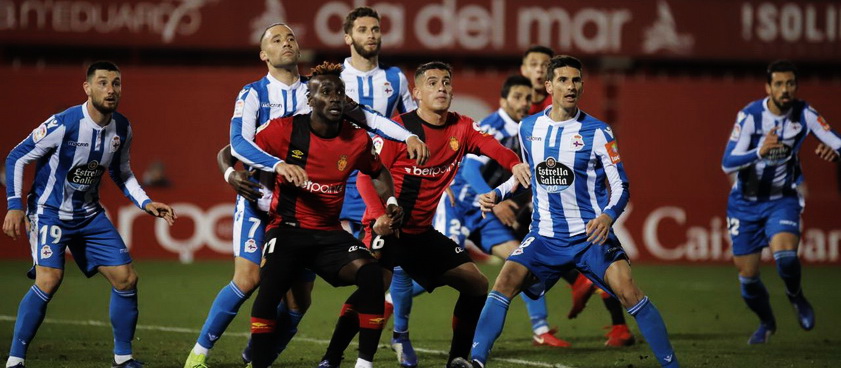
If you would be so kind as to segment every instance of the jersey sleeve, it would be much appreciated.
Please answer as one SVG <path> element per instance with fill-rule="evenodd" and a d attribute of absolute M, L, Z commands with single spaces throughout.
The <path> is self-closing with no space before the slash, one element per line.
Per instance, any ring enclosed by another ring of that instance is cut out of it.
<path fill-rule="evenodd" d="M 400 142 L 404 142 L 410 137 L 415 135 L 410 132 L 398 123 L 382 115 L 367 107 L 359 105 L 364 117 L 364 121 L 360 125 L 365 129 L 375 134 L 387 139 Z"/>
<path fill-rule="evenodd" d="M 377 218 L 385 213 L 385 206 L 373 185 L 372 178 L 361 171 L 357 178 L 357 188 L 366 206 L 366 211 L 371 213 L 373 218 Z M 379 155 L 379 160 L 384 170 L 389 170 L 394 163 L 401 151 L 400 146 L 406 146 L 391 141 L 383 140 Z"/>
<path fill-rule="evenodd" d="M 402 114 L 416 109 L 417 107 L 416 103 L 411 94 L 411 90 L 409 88 L 409 84 L 408 80 L 404 74 L 401 72 L 399 73 L 400 85 L 400 96 L 396 110 L 398 114 Z"/>
<path fill-rule="evenodd" d="M 5 164 L 6 174 L 7 210 L 23 210 L 23 205 L 22 196 L 23 174 L 25 165 L 42 157 L 54 148 L 59 147 L 64 138 L 65 126 L 59 122 L 55 116 L 52 116 L 40 125 L 25 139 L 16 146 L 8 155 Z"/>
<path fill-rule="evenodd" d="M 752 115 L 747 114 L 743 111 L 740 111 L 726 146 L 722 161 L 722 170 L 728 174 L 735 172 L 756 162 L 760 158 L 758 146 L 752 149 L 750 147 L 751 136 L 754 132 L 755 126 Z"/>
<path fill-rule="evenodd" d="M 487 156 L 495 161 L 508 171 L 511 172 L 512 168 L 521 161 L 516 153 L 500 144 L 492 135 L 482 132 L 478 124 L 473 121 L 473 129 L 468 130 L 468 152 L 476 154 L 476 153 Z"/>
<path fill-rule="evenodd" d="M 806 111 L 805 119 L 807 125 L 810 130 L 821 142 L 830 147 L 838 153 L 841 153 L 841 137 L 816 110 L 810 107 Z"/>
<path fill-rule="evenodd" d="M 469 154 L 464 157 L 463 166 L 459 173 L 464 180 L 473 188 L 476 193 L 486 193 L 492 190 L 484 178 L 481 172 L 481 168 L 488 162 L 489 158 L 486 156 L 478 156 L 474 154 Z"/>
<path fill-rule="evenodd" d="M 279 136 L 281 128 L 281 124 L 279 119 L 272 119 L 258 129 L 254 139 L 254 143 L 259 150 L 273 156 L 280 156 L 280 151 L 277 145 L 281 140 Z"/>
<path fill-rule="evenodd" d="M 130 125 L 126 133 L 126 141 L 116 153 L 109 167 L 109 174 L 117 186 L 123 193 L 128 198 L 137 206 L 144 211 L 145 207 L 151 200 L 140 185 L 130 167 L 130 149 L 133 136 Z"/>
<path fill-rule="evenodd" d="M 259 106 L 259 99 L 256 89 L 245 87 L 236 99 L 234 113 L 231 121 L 230 136 L 231 154 L 244 163 L 259 170 L 269 172 L 274 172 L 275 168 L 282 160 L 262 150 L 256 145 L 255 140 L 258 125 L 257 118 Z"/>
<path fill-rule="evenodd" d="M 376 176 L 383 168 L 383 166 L 379 159 L 378 155 L 370 137 L 367 141 L 366 150 L 361 154 L 357 164 L 357 168 L 360 172 L 370 176 Z"/>
<path fill-rule="evenodd" d="M 602 164 L 610 189 L 610 197 L 608 203 L 602 211 L 609 216 L 615 221 L 623 212 L 629 200 L 630 195 L 629 190 L 629 182 L 625 173 L 619 153 L 618 145 L 612 133 L 609 129 L 597 129 L 594 135 L 593 142 L 593 151 Z"/>

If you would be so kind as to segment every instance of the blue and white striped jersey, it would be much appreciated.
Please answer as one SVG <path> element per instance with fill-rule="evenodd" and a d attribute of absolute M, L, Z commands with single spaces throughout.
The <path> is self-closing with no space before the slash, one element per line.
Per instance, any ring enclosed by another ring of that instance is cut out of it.
<path fill-rule="evenodd" d="M 804 101 L 796 100 L 790 110 L 784 115 L 774 115 L 767 107 L 768 97 L 750 103 L 739 112 L 722 160 L 722 168 L 726 174 L 737 172 L 737 178 L 730 193 L 741 195 L 745 199 L 751 201 L 764 201 L 778 199 L 785 196 L 798 196 L 796 188 L 803 180 L 798 152 L 806 136 L 811 132 L 822 142 L 838 152 L 841 147 L 841 136 L 830 127 L 819 113 Z M 778 137 L 785 147 L 764 158 L 759 158 L 759 149 L 764 142 L 766 133 L 776 128 Z"/>
<path fill-rule="evenodd" d="M 288 85 L 267 74 L 262 79 L 244 86 L 237 96 L 230 131 L 230 141 L 232 154 L 243 163 L 251 167 L 265 171 L 273 172 L 275 167 L 281 160 L 261 150 L 254 142 L 258 127 L 272 119 L 276 118 L 309 113 L 311 109 L 307 102 L 307 89 L 306 81 L 300 77 L 295 83 Z"/>
<path fill-rule="evenodd" d="M 531 187 L 533 208 L 531 231 L 537 230 L 540 235 L 548 237 L 568 237 L 585 233 L 586 224 L 604 212 L 615 221 L 624 210 L 629 200 L 628 180 L 619 156 L 618 146 L 611 129 L 608 125 L 579 110 L 574 118 L 559 122 L 554 121 L 549 117 L 552 107 L 540 113 L 528 117 L 520 123 L 520 141 L 523 151 L 523 160 L 530 166 L 532 173 Z M 510 180 L 496 189 L 505 194 L 514 181 Z"/>
<path fill-rule="evenodd" d="M 381 65 L 367 72 L 363 72 L 353 67 L 350 63 L 350 57 L 344 61 L 341 77 L 345 84 L 346 94 L 358 103 L 386 117 L 390 117 L 416 109 L 416 105 L 409 90 L 408 80 L 398 67 L 389 67 Z"/>
<path fill-rule="evenodd" d="M 102 211 L 98 191 L 101 177 L 106 170 L 122 192 L 142 210 L 150 200 L 139 184 L 131 170 L 129 153 L 132 137 L 132 131 L 128 120 L 118 112 L 113 113 L 111 122 L 103 128 L 96 124 L 87 113 L 87 102 L 68 109 L 49 118 L 12 150 L 6 160 L 8 209 L 22 210 L 22 188 L 24 165 L 37 160 L 35 180 L 28 196 L 28 212 L 56 216 L 62 220 L 72 220 L 92 217 Z"/>

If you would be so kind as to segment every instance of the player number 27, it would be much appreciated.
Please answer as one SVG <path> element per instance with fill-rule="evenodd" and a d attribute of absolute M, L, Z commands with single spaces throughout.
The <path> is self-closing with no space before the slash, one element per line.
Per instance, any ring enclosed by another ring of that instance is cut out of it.
<path fill-rule="evenodd" d="M 732 236 L 736 236 L 739 235 L 739 229 L 740 223 L 739 219 L 735 218 L 729 218 L 729 216 L 726 220 L 729 231 Z"/>
<path fill-rule="evenodd" d="M 40 243 L 44 244 L 48 243 L 48 235 L 52 237 L 52 243 L 54 244 L 59 242 L 61 238 L 62 233 L 60 227 L 56 225 L 44 225 L 39 229 L 40 237 Z"/>

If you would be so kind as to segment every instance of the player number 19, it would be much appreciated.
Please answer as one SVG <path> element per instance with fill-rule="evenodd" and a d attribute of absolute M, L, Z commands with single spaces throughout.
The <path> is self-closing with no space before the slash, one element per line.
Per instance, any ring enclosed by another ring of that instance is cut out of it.
<path fill-rule="evenodd" d="M 49 241 L 47 240 L 48 235 L 52 237 L 52 243 L 54 244 L 59 242 L 61 238 L 62 233 L 61 228 L 56 225 L 44 225 L 39 229 L 41 244 L 45 244 Z"/>

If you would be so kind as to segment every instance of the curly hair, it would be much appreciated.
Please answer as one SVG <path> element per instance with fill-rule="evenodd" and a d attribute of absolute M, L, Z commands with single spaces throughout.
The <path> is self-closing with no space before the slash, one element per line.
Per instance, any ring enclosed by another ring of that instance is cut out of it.
<path fill-rule="evenodd" d="M 326 75 L 333 75 L 341 77 L 341 73 L 344 67 L 340 64 L 335 63 L 331 63 L 325 60 L 323 63 L 312 68 L 311 71 L 310 78 Z"/>

